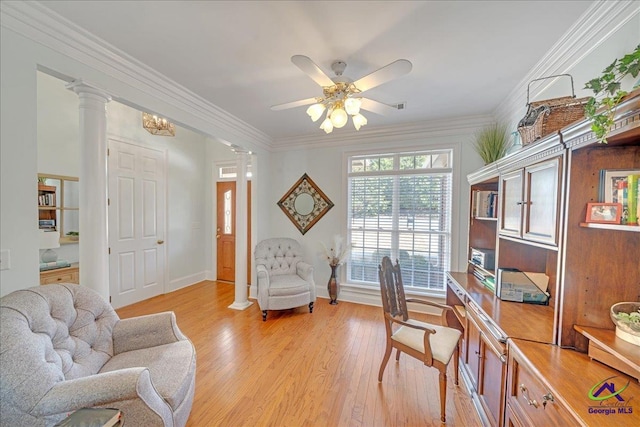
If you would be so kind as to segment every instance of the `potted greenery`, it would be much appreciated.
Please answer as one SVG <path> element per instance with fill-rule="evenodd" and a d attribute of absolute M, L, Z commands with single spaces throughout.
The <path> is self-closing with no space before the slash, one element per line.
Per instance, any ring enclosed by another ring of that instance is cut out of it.
<path fill-rule="evenodd" d="M 507 131 L 507 125 L 495 123 L 484 128 L 475 134 L 474 148 L 486 164 L 489 164 L 505 156 L 505 155 L 510 147 Z"/>
<path fill-rule="evenodd" d="M 75 231 L 70 231 L 65 234 L 67 235 L 69 240 L 72 241 L 78 241 L 79 239 L 79 232 Z"/>
<path fill-rule="evenodd" d="M 621 80 L 628 76 L 637 77 L 640 71 L 640 45 L 638 45 L 634 51 L 616 60 L 610 65 L 604 69 L 601 76 L 593 79 L 586 83 L 585 88 L 593 91 L 595 96 L 590 99 L 585 107 L 585 116 L 593 121 L 591 128 L 597 138 L 599 143 L 608 143 L 606 138 L 614 123 L 614 117 L 617 106 L 628 93 L 621 89 Z"/>

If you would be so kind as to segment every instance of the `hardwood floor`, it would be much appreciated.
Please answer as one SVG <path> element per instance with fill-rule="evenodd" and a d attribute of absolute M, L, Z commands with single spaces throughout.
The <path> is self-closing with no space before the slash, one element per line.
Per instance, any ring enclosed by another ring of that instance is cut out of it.
<path fill-rule="evenodd" d="M 291 310 L 269 312 L 268 320 L 263 323 L 257 302 L 243 312 L 228 309 L 234 298 L 233 284 L 206 281 L 181 290 L 116 310 L 121 318 L 171 310 L 175 312 L 179 327 L 194 343 L 197 353 L 196 391 L 188 426 L 439 426 L 438 372 L 405 355 L 397 363 L 394 356 L 387 366 L 382 384 L 376 380 L 385 345 L 382 308 L 342 302 L 332 307 L 325 299 L 317 299 L 312 315 L 306 306 Z M 451 363 L 447 396 L 447 426 L 476 426 L 480 423 L 464 385 L 454 386 Z"/>

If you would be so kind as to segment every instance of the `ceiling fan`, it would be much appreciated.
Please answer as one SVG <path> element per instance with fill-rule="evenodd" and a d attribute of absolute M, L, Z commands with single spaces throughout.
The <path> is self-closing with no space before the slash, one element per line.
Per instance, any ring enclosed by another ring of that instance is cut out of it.
<path fill-rule="evenodd" d="M 312 104 L 307 110 L 307 113 L 315 123 L 322 116 L 323 112 L 327 110 L 326 118 L 319 127 L 327 133 L 332 132 L 334 127 L 339 128 L 344 127 L 350 115 L 356 130 L 367 123 L 367 119 L 360 113 L 361 109 L 384 115 L 399 108 L 395 105 L 389 105 L 361 96 L 362 93 L 389 81 L 409 73 L 412 68 L 411 62 L 405 59 L 397 60 L 355 81 L 343 76 L 347 64 L 340 60 L 333 62 L 331 68 L 336 77 L 330 78 L 307 56 L 295 55 L 290 58 L 292 62 L 323 88 L 323 97 L 314 97 L 272 106 L 270 110 L 277 111 Z"/>

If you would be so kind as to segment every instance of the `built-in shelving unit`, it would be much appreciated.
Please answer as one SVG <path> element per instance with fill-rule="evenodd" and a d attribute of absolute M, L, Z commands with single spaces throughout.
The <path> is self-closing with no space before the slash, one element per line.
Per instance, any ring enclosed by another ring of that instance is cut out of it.
<path fill-rule="evenodd" d="M 38 198 L 39 228 L 41 229 L 60 232 L 60 244 L 78 243 L 79 235 L 69 235 L 66 233 L 79 231 L 79 195 L 78 178 L 74 177 L 48 174 L 38 174 Z"/>
<path fill-rule="evenodd" d="M 574 393 L 571 387 L 574 373 L 564 374 L 565 365 L 582 374 L 579 382 L 592 386 L 607 377 L 631 375 L 637 379 L 640 362 L 637 349 L 616 342 L 614 326 L 609 316 L 609 308 L 618 301 L 640 301 L 640 271 L 638 264 L 640 226 L 591 223 L 584 223 L 587 203 L 600 202 L 598 193 L 601 170 L 617 169 L 630 170 L 640 169 L 640 89 L 628 96 L 616 110 L 615 124 L 606 145 L 598 144 L 586 120 L 568 126 L 470 175 L 469 260 L 467 272 L 448 272 L 447 304 L 456 308 L 447 320 L 462 329 L 461 373 L 484 424 L 498 427 L 509 426 L 590 424 L 584 401 L 585 389 Z M 550 303 L 546 307 L 501 300 L 484 283 L 483 277 L 495 277 L 499 268 L 514 268 L 528 272 L 545 273 L 549 279 Z M 497 219 L 479 218 L 476 195 L 497 192 Z M 593 419 L 600 425 L 618 425 L 621 421 L 640 425 L 640 415 L 635 413 L 623 419 L 611 417 Z M 474 249 L 495 252 L 495 264 L 490 268 L 473 258 Z M 608 367 L 590 359 L 604 361 Z M 636 380 L 634 390 L 640 391 Z"/>

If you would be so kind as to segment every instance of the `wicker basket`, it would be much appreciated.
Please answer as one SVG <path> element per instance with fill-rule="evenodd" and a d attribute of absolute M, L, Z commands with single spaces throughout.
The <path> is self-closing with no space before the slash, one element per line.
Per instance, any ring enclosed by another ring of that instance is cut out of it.
<path fill-rule="evenodd" d="M 529 144 L 545 136 L 555 132 L 568 125 L 583 118 L 585 105 L 588 101 L 590 97 L 580 98 L 576 99 L 573 84 L 573 79 L 571 75 L 567 74 L 561 74 L 532 80 L 529 84 L 527 90 L 527 101 L 528 109 L 526 115 L 518 124 L 518 129 L 523 145 Z M 571 78 L 571 84 L 572 96 L 568 96 L 532 102 L 529 102 L 529 91 L 531 83 L 545 79 L 559 77 L 561 76 L 567 76 Z"/>

